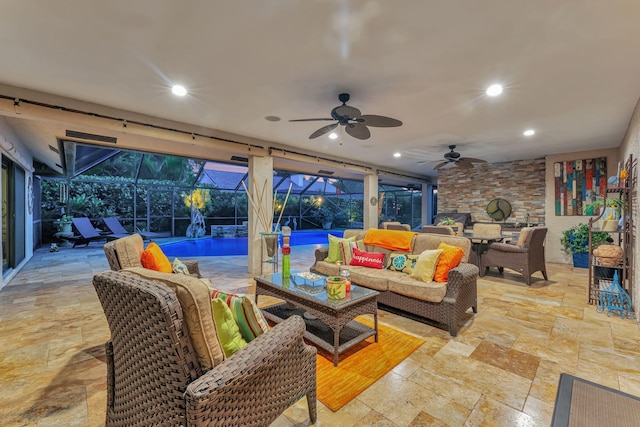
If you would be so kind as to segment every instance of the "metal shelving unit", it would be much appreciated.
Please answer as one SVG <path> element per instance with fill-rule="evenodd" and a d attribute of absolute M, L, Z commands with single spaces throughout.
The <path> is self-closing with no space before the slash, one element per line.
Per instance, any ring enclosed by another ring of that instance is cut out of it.
<path fill-rule="evenodd" d="M 633 205 L 633 189 L 636 184 L 635 170 L 637 162 L 631 154 L 623 166 L 627 171 L 627 178 L 623 186 L 606 189 L 603 211 L 600 217 L 589 219 L 589 304 L 600 305 L 600 294 L 612 281 L 613 273 L 617 271 L 620 284 L 633 300 L 632 288 L 633 274 L 633 251 L 634 233 L 632 209 Z M 597 260 L 593 253 L 592 236 L 594 232 L 605 232 L 611 235 L 613 242 L 622 248 L 622 258 L 616 266 L 604 265 Z M 606 211 L 607 201 L 615 198 L 622 201 L 621 216 L 623 224 L 614 231 L 606 231 L 600 230 L 599 221 L 603 220 Z"/>

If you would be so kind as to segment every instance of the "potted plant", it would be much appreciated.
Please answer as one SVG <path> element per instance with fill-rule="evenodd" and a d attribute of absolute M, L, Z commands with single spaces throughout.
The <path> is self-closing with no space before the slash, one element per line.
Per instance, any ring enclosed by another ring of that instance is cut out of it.
<path fill-rule="evenodd" d="M 561 242 L 564 252 L 572 255 L 574 267 L 583 268 L 588 268 L 589 244 L 589 229 L 587 224 L 583 223 L 579 223 L 568 229 L 562 232 Z M 607 242 L 609 238 L 609 234 L 602 232 L 592 232 L 592 247 L 595 248 L 601 244 Z"/>
<path fill-rule="evenodd" d="M 331 228 L 333 219 L 334 219 L 334 213 L 325 206 L 321 206 L 315 211 L 313 215 L 316 220 L 322 224 L 323 229 L 327 230 Z"/>
<path fill-rule="evenodd" d="M 600 210 L 604 205 L 604 199 L 599 196 L 593 201 L 585 206 L 585 215 L 599 215 L 604 216 L 605 212 L 608 217 L 609 215 L 613 217 L 611 218 L 606 217 L 602 220 L 614 219 L 618 219 L 620 217 L 622 210 L 626 209 L 626 204 L 624 200 L 620 198 L 610 198 L 606 199 L 606 208 L 604 213 Z"/>
<path fill-rule="evenodd" d="M 440 226 L 450 226 L 457 234 L 458 228 L 456 225 L 456 221 L 450 217 L 444 217 L 439 220 L 439 221 L 437 225 Z"/>
<path fill-rule="evenodd" d="M 58 231 L 64 233 L 72 233 L 71 224 L 72 226 L 72 217 L 69 215 L 64 214 L 60 217 L 58 221 Z"/>

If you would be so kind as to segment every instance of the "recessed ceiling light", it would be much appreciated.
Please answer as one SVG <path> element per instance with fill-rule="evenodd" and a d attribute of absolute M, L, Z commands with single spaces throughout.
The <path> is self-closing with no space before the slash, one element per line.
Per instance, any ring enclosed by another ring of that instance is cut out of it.
<path fill-rule="evenodd" d="M 333 140 L 337 139 L 338 137 L 337 133 L 333 132 L 329 134 L 329 138 Z"/>
<path fill-rule="evenodd" d="M 397 152 L 392 155 L 396 158 L 397 158 L 401 157 L 401 153 Z"/>
<path fill-rule="evenodd" d="M 535 134 L 535 130 L 531 129 L 527 129 L 529 130 L 525 130 L 523 133 L 524 136 L 531 136 Z"/>
<path fill-rule="evenodd" d="M 178 96 L 184 96 L 187 94 L 187 90 L 181 85 L 174 85 L 171 90 L 172 90 L 172 93 Z"/>
<path fill-rule="evenodd" d="M 486 90 L 486 95 L 494 97 L 499 95 L 503 92 L 503 88 L 502 85 L 498 84 L 491 84 Z"/>

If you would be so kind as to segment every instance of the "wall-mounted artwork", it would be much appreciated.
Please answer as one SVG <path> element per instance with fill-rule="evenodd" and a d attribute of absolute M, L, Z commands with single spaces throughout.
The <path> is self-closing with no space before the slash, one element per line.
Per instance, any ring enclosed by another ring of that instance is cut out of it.
<path fill-rule="evenodd" d="M 600 158 L 559 162 L 554 163 L 555 191 L 555 215 L 560 216 L 593 215 L 593 212 L 586 212 L 588 205 L 593 202 L 599 197 L 604 197 L 607 183 L 606 164 L 606 157 Z"/>

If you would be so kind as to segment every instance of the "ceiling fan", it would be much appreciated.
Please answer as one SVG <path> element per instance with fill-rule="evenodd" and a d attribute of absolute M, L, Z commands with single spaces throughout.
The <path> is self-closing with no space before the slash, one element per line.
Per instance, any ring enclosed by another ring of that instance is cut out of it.
<path fill-rule="evenodd" d="M 444 156 L 445 161 L 438 164 L 432 169 L 437 170 L 442 168 L 447 165 L 452 164 L 460 168 L 465 169 L 470 169 L 474 167 L 474 163 L 486 163 L 486 161 L 481 159 L 466 157 L 461 157 L 461 154 L 455 151 L 456 145 L 449 145 L 450 152 L 445 153 Z"/>
<path fill-rule="evenodd" d="M 335 123 L 325 126 L 317 130 L 310 135 L 308 139 L 313 139 L 332 131 L 339 125 L 344 126 L 346 133 L 357 139 L 364 140 L 370 138 L 370 132 L 367 126 L 378 127 L 397 127 L 402 125 L 401 121 L 389 117 L 377 115 L 362 115 L 359 109 L 346 105 L 350 98 L 349 93 L 341 93 L 338 98 L 342 105 L 336 107 L 331 110 L 331 118 L 317 118 L 289 120 L 290 122 L 311 121 L 337 121 Z"/>

